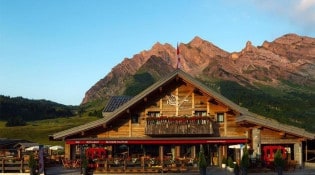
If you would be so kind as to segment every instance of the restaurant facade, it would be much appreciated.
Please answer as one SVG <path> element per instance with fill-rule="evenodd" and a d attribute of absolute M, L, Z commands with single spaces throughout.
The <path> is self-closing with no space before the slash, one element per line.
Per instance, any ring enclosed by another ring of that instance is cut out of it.
<path fill-rule="evenodd" d="M 299 166 L 304 162 L 305 142 L 314 139 L 314 134 L 297 127 L 286 125 L 254 113 L 236 104 L 200 82 L 182 70 L 178 69 L 163 78 L 134 97 L 112 97 L 103 111 L 103 118 L 92 122 L 56 133 L 50 136 L 50 140 L 65 140 L 65 157 L 69 159 L 76 159 L 89 149 L 94 151 L 93 160 L 103 162 L 94 168 L 102 168 L 102 171 L 109 171 L 116 166 L 123 165 L 123 171 L 127 173 L 128 165 L 138 166 L 142 168 L 156 166 L 166 170 L 185 171 L 188 166 L 195 167 L 199 152 L 202 145 L 209 166 L 220 166 L 224 158 L 231 157 L 235 162 L 239 162 L 242 154 L 242 150 L 246 145 L 250 152 L 251 160 L 260 160 L 264 157 L 268 157 L 272 153 L 264 152 L 264 147 L 271 146 L 281 146 L 287 151 L 287 159 L 295 161 Z M 97 150 L 105 150 L 98 153 Z"/>

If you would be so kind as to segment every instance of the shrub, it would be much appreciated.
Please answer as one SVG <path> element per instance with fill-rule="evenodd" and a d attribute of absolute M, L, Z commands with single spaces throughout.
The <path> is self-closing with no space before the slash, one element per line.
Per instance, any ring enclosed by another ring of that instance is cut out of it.
<path fill-rule="evenodd" d="M 282 158 L 282 154 L 280 149 L 278 149 L 275 154 L 274 161 L 274 163 L 275 167 L 279 167 L 284 168 L 285 164 L 285 160 Z"/>
<path fill-rule="evenodd" d="M 207 167 L 207 164 L 204 153 L 202 146 L 199 153 L 198 166 L 201 168 Z"/>
<path fill-rule="evenodd" d="M 222 164 L 227 164 L 227 158 L 225 157 L 223 157 L 222 162 Z"/>
<path fill-rule="evenodd" d="M 227 164 L 229 167 L 234 168 L 234 164 L 232 158 L 230 157 L 228 157 Z"/>
<path fill-rule="evenodd" d="M 247 170 L 249 167 L 249 154 L 247 148 L 247 143 L 243 149 L 243 156 L 242 156 L 240 165 L 242 170 L 242 174 L 245 175 L 247 175 Z"/>

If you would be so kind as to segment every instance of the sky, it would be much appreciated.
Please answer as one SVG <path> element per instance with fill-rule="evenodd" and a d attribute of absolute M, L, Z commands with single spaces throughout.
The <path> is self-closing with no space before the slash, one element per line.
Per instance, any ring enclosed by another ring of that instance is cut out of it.
<path fill-rule="evenodd" d="M 254 46 L 260 46 L 265 40 L 270 41 L 289 33 L 295 33 L 302 36 L 307 36 L 315 38 L 315 0 L 163 0 L 28 0 L 0 0 L 0 95 L 15 97 L 19 96 L 30 99 L 44 99 L 67 105 L 79 105 L 84 97 L 85 93 L 96 83 L 110 72 L 112 68 L 127 58 L 131 58 L 136 54 L 144 50 L 149 50 L 156 42 L 172 44 L 175 48 L 177 43 L 189 43 L 196 35 L 229 52 L 241 51 L 247 41 L 251 41 Z"/>

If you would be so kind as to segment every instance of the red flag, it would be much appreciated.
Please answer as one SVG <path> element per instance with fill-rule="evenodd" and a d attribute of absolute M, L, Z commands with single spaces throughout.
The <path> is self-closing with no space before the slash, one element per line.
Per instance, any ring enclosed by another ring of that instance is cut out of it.
<path fill-rule="evenodd" d="M 180 53 L 178 43 L 177 44 L 177 59 L 178 57 L 177 64 L 177 69 L 180 69 L 181 68 L 180 59 Z"/>

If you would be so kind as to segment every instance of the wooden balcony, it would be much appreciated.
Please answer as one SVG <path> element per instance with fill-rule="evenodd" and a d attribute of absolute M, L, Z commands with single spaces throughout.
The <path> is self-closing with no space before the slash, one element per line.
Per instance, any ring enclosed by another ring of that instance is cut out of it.
<path fill-rule="evenodd" d="M 175 136 L 196 135 L 209 135 L 213 134 L 213 122 L 210 117 L 148 117 L 147 120 L 146 131 L 145 129 L 146 135 L 158 136 L 156 135 Z"/>

